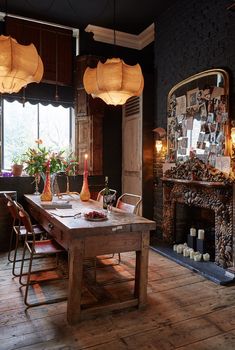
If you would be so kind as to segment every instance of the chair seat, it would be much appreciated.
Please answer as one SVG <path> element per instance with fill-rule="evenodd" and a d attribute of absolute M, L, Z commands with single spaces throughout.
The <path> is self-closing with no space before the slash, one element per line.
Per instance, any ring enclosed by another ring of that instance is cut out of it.
<path fill-rule="evenodd" d="M 50 239 L 48 240 L 36 241 L 34 247 L 34 254 L 46 254 L 59 253 L 64 251 L 64 249 L 55 241 Z"/>
<path fill-rule="evenodd" d="M 18 234 L 22 236 L 25 236 L 27 231 L 25 227 L 26 226 L 14 226 L 14 231 L 15 229 L 16 234 Z M 34 233 L 37 235 L 45 233 L 45 231 L 40 225 L 36 224 L 31 226 L 33 226 Z M 28 235 L 32 235 L 29 231 L 28 234 Z"/>

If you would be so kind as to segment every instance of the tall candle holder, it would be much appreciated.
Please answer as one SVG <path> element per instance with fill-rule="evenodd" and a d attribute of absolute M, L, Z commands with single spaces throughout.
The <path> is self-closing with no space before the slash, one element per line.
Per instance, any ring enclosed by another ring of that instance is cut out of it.
<path fill-rule="evenodd" d="M 88 177 L 87 160 L 88 156 L 89 155 L 85 154 L 84 163 L 83 184 L 82 187 L 80 194 L 80 199 L 83 201 L 88 201 L 90 198 L 91 197 L 89 189 L 88 181 Z"/>

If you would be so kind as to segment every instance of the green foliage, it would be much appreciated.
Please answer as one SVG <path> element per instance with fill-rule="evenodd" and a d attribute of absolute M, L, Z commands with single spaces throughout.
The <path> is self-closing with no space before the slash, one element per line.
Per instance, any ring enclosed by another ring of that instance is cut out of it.
<path fill-rule="evenodd" d="M 40 174 L 45 174 L 48 168 L 51 174 L 56 173 L 60 171 L 64 171 L 68 175 L 76 175 L 76 168 L 78 164 L 77 160 L 73 156 L 72 151 L 66 158 L 64 155 L 65 151 L 54 152 L 49 149 L 45 147 L 41 146 L 42 142 L 41 140 L 36 140 L 37 146 L 36 148 L 30 148 L 26 151 L 24 155 L 23 155 L 26 166 L 25 170 L 28 175 L 34 176 Z"/>

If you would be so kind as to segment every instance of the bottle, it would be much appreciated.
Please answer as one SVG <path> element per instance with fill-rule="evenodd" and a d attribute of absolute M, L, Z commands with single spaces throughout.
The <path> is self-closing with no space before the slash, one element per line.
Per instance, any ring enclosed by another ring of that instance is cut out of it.
<path fill-rule="evenodd" d="M 103 194 L 103 209 L 108 209 L 108 206 L 110 203 L 109 204 L 110 200 L 110 190 L 108 186 L 108 178 L 106 175 L 105 180 L 105 186 Z"/>

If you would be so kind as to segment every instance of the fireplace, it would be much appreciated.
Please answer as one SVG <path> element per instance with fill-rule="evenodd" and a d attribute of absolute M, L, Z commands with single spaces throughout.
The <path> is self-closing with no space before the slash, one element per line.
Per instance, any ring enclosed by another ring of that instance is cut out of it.
<path fill-rule="evenodd" d="M 189 217 L 194 215 L 187 215 L 190 209 L 196 216 L 194 220 L 200 219 L 197 225 L 205 225 L 205 235 L 208 240 L 213 238 L 214 252 L 212 255 L 216 264 L 224 268 L 234 267 L 233 245 L 232 212 L 232 185 L 228 183 L 218 182 L 199 181 L 179 179 L 163 178 L 163 215 L 164 219 L 163 226 L 163 240 L 172 246 L 178 240 L 183 240 L 187 237 L 182 235 L 182 226 L 179 230 L 180 222 L 177 222 L 177 215 L 186 215 Z M 189 232 L 189 226 L 193 224 L 187 219 L 185 223 L 186 226 L 183 231 Z M 215 222 L 203 221 L 206 215 Z M 183 211 L 178 209 L 177 214 L 177 206 L 185 206 Z M 208 209 L 208 215 L 205 213 Z"/>
<path fill-rule="evenodd" d="M 182 203 L 176 202 L 175 212 L 174 229 L 174 235 L 173 239 L 176 244 L 181 244 L 187 242 L 189 243 L 190 228 L 194 227 L 197 231 L 200 229 L 204 229 L 205 233 L 205 237 L 203 242 L 204 252 L 202 253 L 210 253 L 210 261 L 215 261 L 215 212 L 211 209 L 187 205 Z M 200 249 L 194 249 L 199 250 Z"/>

